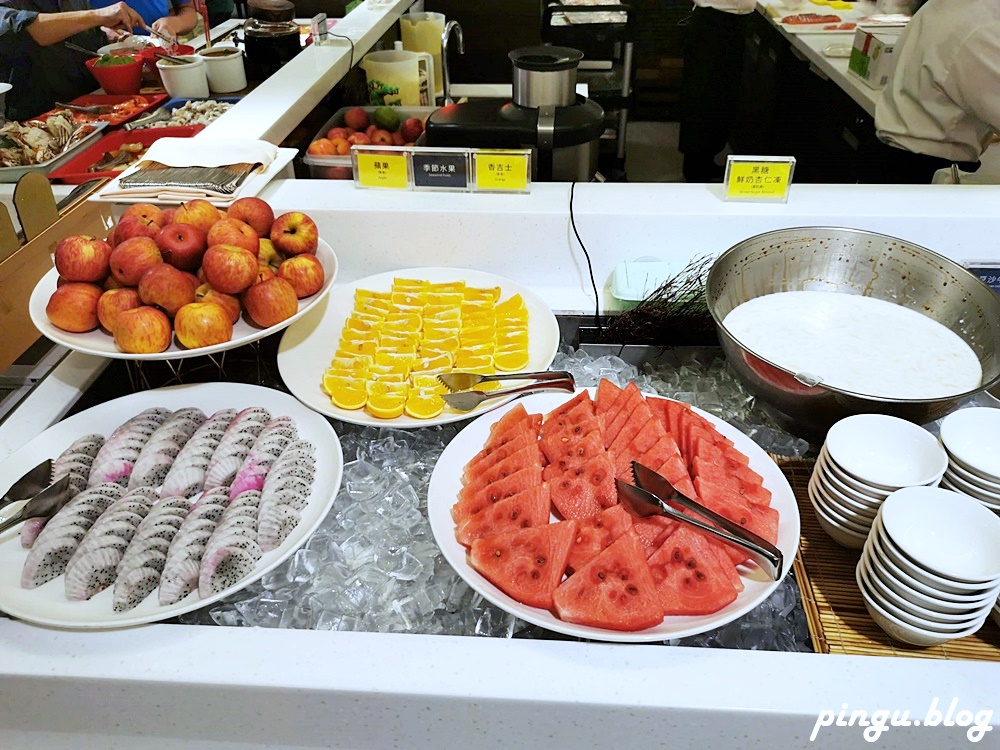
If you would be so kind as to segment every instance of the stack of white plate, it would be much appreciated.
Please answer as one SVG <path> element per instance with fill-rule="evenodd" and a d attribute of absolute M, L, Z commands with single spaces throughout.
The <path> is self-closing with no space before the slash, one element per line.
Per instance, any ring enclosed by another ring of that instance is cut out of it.
<path fill-rule="evenodd" d="M 1000 514 L 1000 409 L 985 407 L 971 407 L 954 412 L 941 421 L 940 438 L 948 457 L 948 466 L 941 481 L 941 486 L 973 497 L 994 512 Z"/>
<path fill-rule="evenodd" d="M 892 493 L 881 506 L 856 571 L 856 579 L 869 614 L 890 637 L 910 644 L 928 646 L 967 636 L 977 632 L 996 605 L 1000 589 L 1000 519 L 971 498 L 948 490 L 932 487 L 911 487 Z"/>
<path fill-rule="evenodd" d="M 947 454 L 931 433 L 910 422 L 890 416 L 875 414 L 863 414 L 845 418 L 832 426 L 822 447 L 808 486 L 808 494 L 820 526 L 835 541 L 843 546 L 858 549 L 862 548 L 881 505 L 890 494 L 904 487 L 937 485 L 947 467 Z"/>

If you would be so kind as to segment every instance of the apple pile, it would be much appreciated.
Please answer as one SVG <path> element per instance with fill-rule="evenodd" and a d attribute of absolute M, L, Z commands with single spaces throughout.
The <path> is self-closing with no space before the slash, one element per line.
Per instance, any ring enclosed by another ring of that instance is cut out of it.
<path fill-rule="evenodd" d="M 166 210 L 145 202 L 128 207 L 106 240 L 84 235 L 68 236 L 57 244 L 54 256 L 59 278 L 45 309 L 48 319 L 56 328 L 73 333 L 86 333 L 100 328 L 112 335 L 118 348 L 125 353 L 143 354 L 165 352 L 175 335 L 180 346 L 191 349 L 230 342 L 234 326 L 244 312 L 251 323 L 266 329 L 289 318 L 298 311 L 298 300 L 316 294 L 325 282 L 325 271 L 315 255 L 319 238 L 316 223 L 304 213 L 291 211 L 275 218 L 272 207 L 257 197 L 242 197 L 222 212 L 206 200 L 196 199 Z"/>
<path fill-rule="evenodd" d="M 403 119 L 390 107 L 380 107 L 373 115 L 372 122 L 366 109 L 359 106 L 348 110 L 344 116 L 344 127 L 332 127 L 325 136 L 313 141 L 307 149 L 308 153 L 314 155 L 348 155 L 352 145 L 413 146 L 424 130 L 424 124 L 420 118 L 414 117 Z"/>

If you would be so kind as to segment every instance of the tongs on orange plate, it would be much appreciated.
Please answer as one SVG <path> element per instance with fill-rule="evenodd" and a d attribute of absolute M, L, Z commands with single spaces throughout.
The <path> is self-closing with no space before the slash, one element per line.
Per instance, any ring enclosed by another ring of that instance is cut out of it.
<path fill-rule="evenodd" d="M 616 479 L 619 497 L 633 514 L 642 517 L 660 515 L 694 526 L 721 540 L 741 548 L 774 580 L 779 580 L 783 566 L 783 556 L 781 551 L 768 541 L 679 492 L 665 477 L 634 460 L 632 466 L 635 486 Z M 709 523 L 674 509 L 671 505 L 679 506 L 698 515 L 712 523 Z"/>

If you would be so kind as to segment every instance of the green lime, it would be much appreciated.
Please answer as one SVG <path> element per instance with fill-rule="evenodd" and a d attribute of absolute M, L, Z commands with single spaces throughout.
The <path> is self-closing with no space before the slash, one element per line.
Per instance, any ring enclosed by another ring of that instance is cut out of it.
<path fill-rule="evenodd" d="M 397 131 L 401 123 L 401 119 L 396 109 L 392 107 L 384 106 L 376 108 L 373 116 L 374 122 L 378 128 L 391 132 Z"/>

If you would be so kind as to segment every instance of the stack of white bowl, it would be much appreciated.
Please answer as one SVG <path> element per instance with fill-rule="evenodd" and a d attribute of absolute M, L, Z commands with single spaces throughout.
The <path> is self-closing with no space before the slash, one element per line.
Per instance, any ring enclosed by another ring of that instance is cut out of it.
<path fill-rule="evenodd" d="M 1000 409 L 985 407 L 971 407 L 954 412 L 941 421 L 940 438 L 948 457 L 948 467 L 941 481 L 941 486 L 965 494 L 978 500 L 993 512 L 1000 514 Z"/>
<path fill-rule="evenodd" d="M 996 604 L 1000 588 L 1000 519 L 971 498 L 945 489 L 933 487 L 910 487 L 892 493 L 881 506 L 856 571 L 856 579 L 870 615 L 885 632 L 895 639 L 918 646 L 929 646 L 970 635 L 979 630 Z"/>
<path fill-rule="evenodd" d="M 831 427 L 820 452 L 808 486 L 808 495 L 821 528 L 835 541 L 845 547 L 859 549 L 863 547 L 881 505 L 890 494 L 904 487 L 937 485 L 947 467 L 947 454 L 932 434 L 921 427 L 905 420 L 880 414 L 861 414 L 842 419 Z"/>

